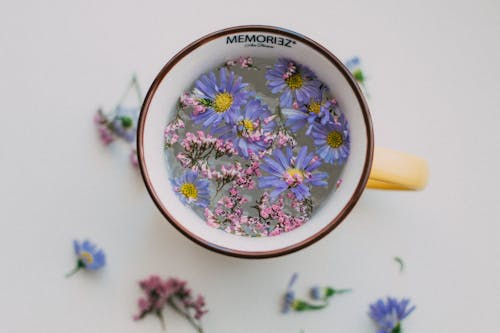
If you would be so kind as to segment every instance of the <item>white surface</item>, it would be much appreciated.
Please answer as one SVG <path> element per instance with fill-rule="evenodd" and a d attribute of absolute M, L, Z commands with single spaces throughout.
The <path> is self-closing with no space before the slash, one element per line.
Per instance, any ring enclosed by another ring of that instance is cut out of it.
<path fill-rule="evenodd" d="M 226 40 L 230 35 L 224 35 L 197 48 L 181 59 L 169 71 L 159 84 L 151 100 L 145 121 L 143 136 L 144 157 L 147 175 L 162 206 L 166 208 L 171 216 L 188 230 L 206 242 L 224 249 L 251 252 L 262 252 L 280 250 L 297 244 L 319 233 L 339 215 L 356 191 L 362 177 L 367 153 L 367 126 L 360 103 L 348 81 L 339 69 L 324 56 L 298 39 L 293 47 L 257 48 L 245 48 L 243 44 L 227 45 Z M 329 87 L 335 87 L 335 96 L 341 109 L 349 122 L 350 138 L 350 156 L 343 168 L 340 176 L 343 180 L 341 189 L 323 200 L 319 209 L 315 209 L 311 222 L 289 232 L 272 237 L 243 237 L 223 232 L 204 223 L 191 207 L 180 205 L 170 181 L 172 171 L 166 167 L 164 145 L 164 130 L 166 122 L 174 120 L 180 95 L 189 89 L 202 73 L 207 73 L 230 59 L 236 59 L 241 55 L 255 57 L 277 59 L 282 57 L 292 59 L 308 67 L 315 73 L 321 73 L 319 79 Z M 262 34 L 262 32 L 254 31 L 246 34 Z M 273 34 L 265 32 L 266 36 Z"/>
<path fill-rule="evenodd" d="M 417 310 L 404 324 L 405 332 L 476 332 L 497 330 L 497 315 L 500 308 L 500 280 L 498 204 L 499 137 L 498 133 L 500 77 L 500 4 L 493 1 L 460 1 L 404 3 L 397 1 L 332 1 L 279 4 L 271 1 L 239 2 L 205 1 L 176 3 L 135 1 L 27 2 L 4 1 L 0 5 L 0 85 L 3 121 L 0 144 L 2 164 L 0 221 L 2 225 L 0 240 L 1 265 L 0 332 L 161 332 L 160 325 L 154 317 L 137 323 L 131 320 L 140 293 L 135 281 L 152 273 L 185 277 L 195 291 L 204 292 L 211 311 L 204 320 L 206 332 L 304 332 L 375 332 L 366 314 L 368 303 L 383 295 L 409 296 L 419 306 Z M 186 44 L 208 32 L 227 26 L 254 23 L 270 24 L 287 27 L 315 39 L 344 59 L 356 53 L 363 58 L 368 75 L 377 144 L 414 153 L 428 158 L 432 178 L 427 191 L 416 193 L 366 191 L 354 211 L 339 228 L 320 242 L 296 254 L 272 260 L 252 261 L 224 257 L 192 244 L 164 221 L 145 191 L 139 175 L 128 164 L 128 151 L 118 145 L 108 149 L 100 145 L 91 120 L 97 106 L 112 107 L 134 70 L 145 88 L 168 59 Z M 354 293 L 337 298 L 324 312 L 283 315 L 278 314 L 280 295 L 293 271 L 301 272 L 296 291 L 303 294 L 312 283 L 354 288 Z M 62 275 L 73 266 L 72 238 L 90 237 L 106 249 L 109 265 L 97 275 L 80 273 L 67 281 Z M 193 332 L 183 320 L 169 315 L 167 332 Z M 391 257 L 402 256 L 408 269 L 401 275 Z"/>

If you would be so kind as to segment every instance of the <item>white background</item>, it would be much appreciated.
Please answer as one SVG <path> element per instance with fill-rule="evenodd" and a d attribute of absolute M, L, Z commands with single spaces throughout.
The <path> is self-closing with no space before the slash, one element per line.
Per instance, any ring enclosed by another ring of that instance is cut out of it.
<path fill-rule="evenodd" d="M 2 118 L 0 136 L 1 175 L 0 180 L 0 284 L 0 332 L 162 332 L 158 320 L 152 317 L 136 323 L 132 319 L 140 292 L 135 281 L 152 273 L 186 278 L 194 290 L 205 294 L 210 312 L 204 319 L 206 332 L 366 332 L 376 331 L 366 314 L 368 304 L 380 296 L 409 296 L 419 308 L 404 324 L 405 332 L 495 332 L 500 304 L 500 226 L 498 222 L 499 116 L 500 2 L 491 1 L 413 1 L 309 1 L 296 2 L 246 1 L 70 1 L 1 1 L 0 8 L 0 102 Z M 144 91 L 170 56 L 195 39 L 220 28 L 243 24 L 266 24 L 286 27 L 317 40 L 342 59 L 359 54 L 364 61 L 377 144 L 420 155 L 429 161 L 432 176 L 428 188 L 420 193 L 366 191 L 352 214 L 329 236 L 303 251 L 277 259 L 254 261 L 231 258 L 207 251 L 183 237 L 162 218 L 146 192 L 138 172 L 129 166 L 126 146 L 102 147 L 91 120 L 97 106 L 112 109 L 133 71 L 137 72 Z M 354 288 L 354 293 L 336 298 L 328 308 L 320 312 L 279 314 L 280 297 L 292 272 L 300 272 L 296 293 L 304 295 L 313 283 Z M 71 239 L 86 237 L 98 242 L 107 251 L 108 267 L 96 274 L 81 273 L 67 280 L 63 274 L 74 266 Z M 171 313 L 167 315 L 167 332 L 193 332 L 188 323 Z M 392 257 L 401 256 L 407 264 L 406 272 L 400 273 Z"/>

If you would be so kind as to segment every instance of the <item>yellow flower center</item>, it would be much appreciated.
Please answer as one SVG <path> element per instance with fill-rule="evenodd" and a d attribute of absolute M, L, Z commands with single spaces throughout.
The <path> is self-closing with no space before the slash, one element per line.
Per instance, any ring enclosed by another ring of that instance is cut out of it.
<path fill-rule="evenodd" d="M 340 147 L 343 143 L 343 138 L 341 133 L 337 131 L 331 131 L 327 136 L 327 141 L 328 145 L 332 147 L 332 148 L 336 148 Z"/>
<path fill-rule="evenodd" d="M 293 89 L 297 89 L 301 88 L 303 84 L 303 80 L 300 74 L 294 74 L 285 80 L 289 88 Z"/>
<path fill-rule="evenodd" d="M 298 175 L 304 178 L 304 172 L 302 170 L 295 168 L 289 168 L 291 169 L 287 169 L 287 173 L 292 177 L 294 177 Z"/>
<path fill-rule="evenodd" d="M 230 94 L 226 92 L 218 94 L 215 98 L 214 103 L 214 108 L 216 112 L 221 113 L 222 113 L 228 110 L 231 106 L 233 102 L 233 98 L 231 94 Z"/>
<path fill-rule="evenodd" d="M 241 125 L 250 133 L 254 131 L 254 126 L 252 121 L 248 119 L 245 119 L 241 121 L 237 124 Z"/>
<path fill-rule="evenodd" d="M 80 252 L 79 256 L 84 260 L 86 265 L 92 264 L 94 262 L 94 258 L 93 257 L 90 253 L 86 251 L 81 251 L 83 252 Z"/>
<path fill-rule="evenodd" d="M 198 195 L 198 191 L 196 187 L 193 183 L 183 183 L 180 188 L 180 192 L 187 198 L 193 199 L 197 199 Z"/>
<path fill-rule="evenodd" d="M 318 114 L 320 113 L 321 108 L 321 104 L 317 102 L 311 102 L 308 107 L 308 110 L 313 113 Z"/>

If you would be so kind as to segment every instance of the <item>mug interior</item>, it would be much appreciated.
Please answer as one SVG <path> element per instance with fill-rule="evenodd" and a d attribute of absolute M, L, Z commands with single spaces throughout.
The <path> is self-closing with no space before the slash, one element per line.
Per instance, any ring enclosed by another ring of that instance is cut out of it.
<path fill-rule="evenodd" d="M 226 29 L 204 37 L 188 46 L 167 63 L 153 83 L 146 98 L 141 112 L 138 131 L 138 150 L 141 169 L 148 190 L 159 209 L 173 225 L 191 239 L 210 249 L 230 255 L 248 257 L 269 257 L 292 252 L 308 245 L 325 235 L 341 222 L 355 204 L 365 187 L 371 165 L 373 150 L 373 136 L 369 112 L 365 101 L 356 83 L 348 71 L 335 56 L 318 44 L 303 36 L 280 28 L 257 26 L 246 26 Z M 182 205 L 176 196 L 169 179 L 169 167 L 165 160 L 164 141 L 164 128 L 175 116 L 175 110 L 181 94 L 190 90 L 194 82 L 201 75 L 238 56 L 245 56 L 276 59 L 283 57 L 291 59 L 310 68 L 330 89 L 331 94 L 337 99 L 340 109 L 345 115 L 349 123 L 351 141 L 350 155 L 341 173 L 343 183 L 337 191 L 331 192 L 313 214 L 310 221 L 294 230 L 270 237 L 249 237 L 234 235 L 210 226 L 189 207 Z"/>

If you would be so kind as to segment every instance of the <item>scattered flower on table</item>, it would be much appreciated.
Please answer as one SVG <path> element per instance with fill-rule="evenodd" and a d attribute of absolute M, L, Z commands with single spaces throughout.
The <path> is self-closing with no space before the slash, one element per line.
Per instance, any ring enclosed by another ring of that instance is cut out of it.
<path fill-rule="evenodd" d="M 73 245 L 74 251 L 77 257 L 76 265 L 74 269 L 65 276 L 69 277 L 73 275 L 81 269 L 93 271 L 97 270 L 105 266 L 106 260 L 104 252 L 95 245 L 88 240 L 84 240 L 82 243 L 77 240 L 73 240 Z"/>
<path fill-rule="evenodd" d="M 346 293 L 352 291 L 349 289 L 334 289 L 330 287 L 312 287 L 310 293 L 313 302 L 311 302 L 296 298 L 293 286 L 296 281 L 298 277 L 298 273 L 294 273 L 291 278 L 289 283 L 285 294 L 283 298 L 282 313 L 286 314 L 291 310 L 299 312 L 314 310 L 319 310 L 327 307 L 329 303 L 328 300 L 332 297 L 337 294 L 341 294 Z"/>
<path fill-rule="evenodd" d="M 370 305 L 370 310 L 368 314 L 376 324 L 378 329 L 377 333 L 398 333 L 402 332 L 401 322 L 415 310 L 416 306 L 410 306 L 410 299 L 402 299 L 398 301 L 396 298 L 387 297 L 387 300 L 379 299 L 374 303 Z"/>
<path fill-rule="evenodd" d="M 345 163 L 350 153 L 350 138 L 347 121 L 343 115 L 334 122 L 329 122 L 325 125 L 315 123 L 312 132 L 312 136 L 314 139 L 314 144 L 318 147 L 317 154 L 326 162 L 331 164 L 338 165 Z"/>
<path fill-rule="evenodd" d="M 360 58 L 356 56 L 347 60 L 345 63 L 346 66 L 352 74 L 355 79 L 359 84 L 362 88 L 365 93 L 366 94 L 367 94 L 366 83 L 366 78 L 365 74 L 362 69 L 361 62 Z"/>
<path fill-rule="evenodd" d="M 98 110 L 94 116 L 94 121 L 100 138 L 104 145 L 109 145 L 118 139 L 125 141 L 130 147 L 130 161 L 133 166 L 138 166 L 137 154 L 135 146 L 139 113 L 142 102 L 142 96 L 136 76 L 134 75 L 127 87 L 126 91 L 115 108 L 111 112 L 106 113 L 101 109 Z M 138 101 L 137 106 L 127 107 L 122 104 L 129 94 L 131 89 L 134 89 L 137 96 Z"/>
<path fill-rule="evenodd" d="M 320 89 L 321 83 L 313 72 L 308 67 L 299 64 L 289 59 L 284 58 L 280 58 L 272 68 L 268 69 L 265 76 L 267 80 L 267 85 L 273 94 L 280 93 L 280 105 L 285 108 L 291 107 L 295 101 L 300 104 L 306 104 L 313 98 L 320 98 Z"/>
<path fill-rule="evenodd" d="M 203 332 L 201 321 L 202 317 L 208 312 L 203 295 L 194 296 L 191 290 L 187 285 L 187 282 L 176 278 L 163 279 L 156 275 L 152 275 L 144 280 L 139 281 L 139 286 L 146 295 L 138 300 L 139 313 L 134 316 L 134 320 L 139 320 L 150 314 L 156 315 L 160 319 L 162 327 L 165 328 L 163 310 L 167 307 L 169 307 L 185 318 L 199 333 Z"/>
<path fill-rule="evenodd" d="M 403 272 L 405 267 L 405 264 L 402 258 L 398 257 L 394 257 L 394 261 L 395 261 L 399 264 L 400 272 Z"/>
<path fill-rule="evenodd" d="M 336 295 L 341 294 L 347 293 L 353 291 L 350 289 L 335 289 L 331 287 L 326 286 L 326 287 L 315 286 L 310 289 L 310 294 L 312 299 L 317 300 L 321 300 L 325 301 L 332 297 Z"/>

